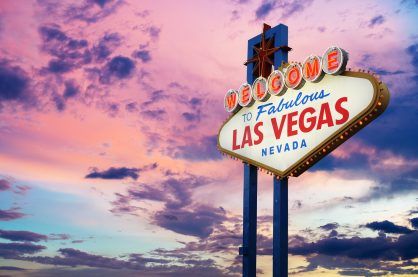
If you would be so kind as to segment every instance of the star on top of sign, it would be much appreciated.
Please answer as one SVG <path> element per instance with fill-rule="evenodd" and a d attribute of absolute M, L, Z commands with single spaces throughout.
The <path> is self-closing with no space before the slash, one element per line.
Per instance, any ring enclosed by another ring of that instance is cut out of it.
<path fill-rule="evenodd" d="M 253 69 L 253 74 L 255 74 L 258 68 L 258 76 L 262 76 L 266 77 L 270 74 L 270 70 L 271 66 L 274 66 L 274 62 L 268 57 L 279 50 L 289 51 L 292 49 L 287 46 L 271 47 L 273 43 L 274 37 L 271 37 L 267 42 L 265 33 L 272 27 L 264 23 L 263 26 L 263 31 L 261 35 L 261 42 L 259 47 L 253 46 L 253 48 L 256 53 L 253 57 L 247 60 L 243 65 L 247 65 L 250 63 L 255 63 Z"/>

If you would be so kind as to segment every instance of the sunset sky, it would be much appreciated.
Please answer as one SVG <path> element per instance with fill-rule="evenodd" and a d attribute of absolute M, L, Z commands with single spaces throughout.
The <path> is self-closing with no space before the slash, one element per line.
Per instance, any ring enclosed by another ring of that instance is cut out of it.
<path fill-rule="evenodd" d="M 349 53 L 348 67 L 373 71 L 388 85 L 392 99 L 385 113 L 300 177 L 289 179 L 289 273 L 293 276 L 377 276 L 387 274 L 418 276 L 418 2 L 405 0 L 381 1 L 282 0 L 168 1 L 146 0 L 21 1 L 3 0 L 0 4 L 0 276 L 241 276 L 241 262 L 238 249 L 242 242 L 242 163 L 222 156 L 215 147 L 218 128 L 228 116 L 223 107 L 224 94 L 231 88 L 237 89 L 246 79 L 247 40 L 261 33 L 263 21 L 274 27 L 281 22 L 289 27 L 289 61 L 301 62 L 310 54 L 321 55 L 330 45 L 337 45 Z M 260 172 L 258 190 L 258 276 L 272 276 L 272 176 Z"/>

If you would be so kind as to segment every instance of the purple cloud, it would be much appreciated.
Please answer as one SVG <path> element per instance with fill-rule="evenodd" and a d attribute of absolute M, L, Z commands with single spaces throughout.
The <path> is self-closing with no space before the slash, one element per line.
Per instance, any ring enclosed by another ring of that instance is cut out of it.
<path fill-rule="evenodd" d="M 149 119 L 158 120 L 162 120 L 167 113 L 164 109 L 148 109 L 141 111 L 141 115 Z"/>
<path fill-rule="evenodd" d="M 61 74 L 69 72 L 86 64 L 90 63 L 92 59 L 90 50 L 88 48 L 88 42 L 84 39 L 76 39 L 69 36 L 62 31 L 59 25 L 53 24 L 41 26 L 38 30 L 42 41 L 41 48 L 42 51 L 54 57 L 49 62 L 45 71 L 56 74 Z"/>
<path fill-rule="evenodd" d="M 206 136 L 195 142 L 187 145 L 180 145 L 176 147 L 172 147 L 169 154 L 173 157 L 178 159 L 197 160 L 218 160 L 222 158 L 222 157 L 217 148 L 217 135 L 211 136 Z"/>
<path fill-rule="evenodd" d="M 90 254 L 76 249 L 70 248 L 62 248 L 57 251 L 63 256 L 45 257 L 38 256 L 36 257 L 27 257 L 26 260 L 44 264 L 60 265 L 65 266 L 85 266 L 116 269 L 127 268 L 140 269 L 144 267 L 141 265 L 135 266 L 126 261 L 114 258 L 110 258 L 98 255 Z"/>
<path fill-rule="evenodd" d="M 92 172 L 85 176 L 85 178 L 89 178 L 92 179 L 96 178 L 105 179 L 122 179 L 130 177 L 131 178 L 136 180 L 139 176 L 138 171 L 139 173 L 139 168 L 130 168 L 122 167 L 118 168 L 112 167 L 108 169 L 103 171 L 97 171 L 95 168 Z"/>
<path fill-rule="evenodd" d="M 112 2 L 112 0 L 93 0 L 94 2 L 102 8 L 108 3 Z"/>
<path fill-rule="evenodd" d="M 262 20 L 266 18 L 272 11 L 276 10 L 280 10 L 282 19 L 288 18 L 292 16 L 297 13 L 301 12 L 310 5 L 312 4 L 313 0 L 299 0 L 293 1 L 285 0 L 287 1 L 267 0 L 263 0 L 260 6 L 255 11 L 256 20 Z"/>
<path fill-rule="evenodd" d="M 406 50 L 407 54 L 410 55 L 412 59 L 411 63 L 414 69 L 414 75 L 412 78 L 417 85 L 418 85 L 418 43 L 417 43 L 410 45 Z"/>
<path fill-rule="evenodd" d="M 0 238 L 1 238 L 13 241 L 34 242 L 38 242 L 42 240 L 47 241 L 48 237 L 44 235 L 32 232 L 26 231 L 13 231 L 1 230 L 0 228 Z"/>
<path fill-rule="evenodd" d="M 383 15 L 380 15 L 373 17 L 370 21 L 368 26 L 371 27 L 372 27 L 383 24 L 385 21 L 385 17 L 384 19 Z"/>
<path fill-rule="evenodd" d="M 118 167 L 112 167 L 106 170 L 102 171 L 98 171 L 98 169 L 93 167 L 93 171 L 85 176 L 85 178 L 94 179 L 100 178 L 101 179 L 116 179 L 116 180 L 120 179 L 131 178 L 135 180 L 138 179 L 139 175 L 140 172 L 150 170 L 156 169 L 158 165 L 156 163 L 152 163 L 154 164 L 147 165 L 141 168 L 132 168 L 122 167 L 116 168 Z"/>
<path fill-rule="evenodd" d="M 44 256 L 40 256 L 18 257 L 19 260 L 31 261 L 43 264 L 47 264 L 59 266 L 68 266 L 72 267 L 83 266 L 105 269 L 115 269 L 119 272 L 124 269 L 134 270 L 137 271 L 136 275 L 169 276 L 201 276 L 205 277 L 214 276 L 225 276 L 226 274 L 216 267 L 214 260 L 210 259 L 193 258 L 189 259 L 176 259 L 154 258 L 146 257 L 141 254 L 129 254 L 127 259 L 122 259 L 87 253 L 73 248 L 62 248 L 57 251 L 61 254 L 52 257 Z M 66 271 L 65 267 L 60 269 L 61 274 Z M 85 273 L 89 275 L 87 272 L 93 273 L 90 270 Z M 111 275 L 116 274 L 112 270 Z"/>
<path fill-rule="evenodd" d="M 148 185 L 142 184 L 139 189 L 129 189 L 126 195 L 117 193 L 117 199 L 111 203 L 115 207 L 110 211 L 117 214 L 122 213 L 131 213 L 138 209 L 130 202 L 147 200 L 160 202 L 164 203 L 164 208 L 152 215 L 153 220 L 155 224 L 161 227 L 181 234 L 194 236 L 202 238 L 207 237 L 213 232 L 214 228 L 226 220 L 225 210 L 222 208 L 217 208 L 209 206 L 195 205 L 192 200 L 192 191 L 193 189 L 209 183 L 210 179 L 193 175 L 188 175 L 185 177 L 174 177 L 170 175 L 169 178 L 163 181 L 158 185 Z"/>
<path fill-rule="evenodd" d="M 63 97 L 66 99 L 74 97 L 79 93 L 79 88 L 76 84 L 74 80 L 69 80 L 65 82 L 65 88 L 63 93 Z"/>
<path fill-rule="evenodd" d="M 10 64 L 7 60 L 0 60 L 0 103 L 8 101 L 14 101 L 19 102 L 23 104 L 32 104 L 35 100 L 35 96 L 29 92 L 29 83 L 30 81 L 26 73 L 23 69 L 18 66 L 14 66 Z"/>
<path fill-rule="evenodd" d="M 11 185 L 7 180 L 1 179 L 0 180 L 0 191 L 5 191 L 11 189 Z"/>
<path fill-rule="evenodd" d="M 297 246 L 289 248 L 289 253 L 296 255 L 305 255 L 317 254 L 331 256 L 340 256 L 358 259 L 377 259 L 393 261 L 396 260 L 406 260 L 413 259 L 418 257 L 418 232 L 411 233 L 402 235 L 396 240 L 380 236 L 376 238 L 362 238 L 358 237 L 348 238 L 325 238 L 312 243 L 303 243 Z"/>
<path fill-rule="evenodd" d="M 179 210 L 164 210 L 156 213 L 154 217 L 154 223 L 157 225 L 180 234 L 195 236 L 201 238 L 205 238 L 212 234 L 215 225 L 222 223 L 226 218 L 225 213 L 221 209 L 208 206 L 198 206 L 191 210 L 177 209 Z"/>
<path fill-rule="evenodd" d="M 133 56 L 136 58 L 140 59 L 143 63 L 147 63 L 152 60 L 151 59 L 150 51 L 145 49 L 141 49 L 134 52 Z"/>
<path fill-rule="evenodd" d="M 92 49 L 92 53 L 96 60 L 100 62 L 100 61 L 104 61 L 109 55 L 113 53 L 113 52 L 122 42 L 122 38 L 120 34 L 118 33 L 106 33 L 98 42 Z"/>
<path fill-rule="evenodd" d="M 126 79 L 132 76 L 132 72 L 133 73 L 135 69 L 135 65 L 134 61 L 127 57 L 123 56 L 115 56 L 117 57 L 113 57 L 110 61 L 108 61 L 104 69 L 102 70 L 100 78 L 100 82 L 106 84 L 110 82 L 112 78 L 122 79 Z"/>
<path fill-rule="evenodd" d="M 390 75 L 397 75 L 406 73 L 405 71 L 401 70 L 392 70 L 394 71 L 383 69 L 385 68 L 371 67 L 370 66 L 370 70 L 374 72 L 379 75 L 383 76 Z"/>
<path fill-rule="evenodd" d="M 126 1 L 120 0 L 87 0 L 85 1 L 70 2 L 69 4 L 61 3 L 61 5 L 57 6 L 56 3 L 48 1 L 37 1 L 38 5 L 43 8 L 45 15 L 54 20 L 58 21 L 63 21 L 67 23 L 73 21 L 81 21 L 88 24 L 95 23 L 100 21 L 116 12 L 124 3 Z"/>
<path fill-rule="evenodd" d="M 401 234 L 407 234 L 413 232 L 413 231 L 406 227 L 397 225 L 392 222 L 386 220 L 381 222 L 377 222 L 377 221 L 366 224 L 365 227 L 377 231 L 382 231 L 386 233 Z"/>
<path fill-rule="evenodd" d="M 67 240 L 71 238 L 71 236 L 67 234 L 57 234 L 53 233 L 49 235 L 48 239 L 51 240 Z"/>
<path fill-rule="evenodd" d="M 146 31 L 147 31 L 150 36 L 153 40 L 157 40 L 159 37 L 159 35 L 161 31 L 161 29 L 155 26 L 152 26 L 148 27 Z"/>
<path fill-rule="evenodd" d="M 0 266 L 0 271 L 4 270 L 11 271 L 22 271 L 26 270 L 26 269 L 18 267 L 10 266 Z"/>
<path fill-rule="evenodd" d="M 418 229 L 418 217 L 416 218 L 414 218 L 410 219 L 410 220 L 412 227 L 415 227 L 413 228 Z"/>
<path fill-rule="evenodd" d="M 27 243 L 0 243 L 0 257 L 8 259 L 15 259 L 20 257 L 25 254 L 34 254 L 46 248 L 45 246 L 37 245 L 31 243 L 25 242 Z"/>
<path fill-rule="evenodd" d="M 13 208 L 6 210 L 1 210 L 0 208 L 0 221 L 9 221 L 21 218 L 25 216 L 26 216 L 26 214 L 16 211 L 20 209 L 18 208 Z"/>
<path fill-rule="evenodd" d="M 15 188 L 14 193 L 21 195 L 25 195 L 31 188 L 30 186 L 24 185 L 16 185 Z"/>
<path fill-rule="evenodd" d="M 264 0 L 258 8 L 256 9 L 255 14 L 257 19 L 261 20 L 268 16 L 270 13 L 275 7 L 275 5 L 276 1 L 268 1 Z"/>
<path fill-rule="evenodd" d="M 83 243 L 85 241 L 83 240 L 75 240 L 71 241 L 71 243 L 75 244 L 79 243 Z"/>
<path fill-rule="evenodd" d="M 137 102 L 132 102 L 125 105 L 126 112 L 127 111 L 132 113 L 138 111 L 137 104 Z"/>
<path fill-rule="evenodd" d="M 335 222 L 334 223 L 330 223 L 323 225 L 318 228 L 320 228 L 327 231 L 333 230 L 338 228 L 339 226 L 339 224 Z"/>
<path fill-rule="evenodd" d="M 53 60 L 50 60 L 47 67 L 50 72 L 59 74 L 61 73 L 65 73 L 71 71 L 73 67 L 73 65 L 68 62 L 64 60 L 55 59 L 51 59 Z"/>

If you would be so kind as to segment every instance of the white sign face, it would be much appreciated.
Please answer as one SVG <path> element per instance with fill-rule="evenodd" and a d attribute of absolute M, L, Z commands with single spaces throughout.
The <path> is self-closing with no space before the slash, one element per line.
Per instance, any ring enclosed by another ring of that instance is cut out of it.
<path fill-rule="evenodd" d="M 272 95 L 266 102 L 256 101 L 251 107 L 244 107 L 235 114 L 221 127 L 218 137 L 218 145 L 221 151 L 272 172 L 278 176 L 299 175 L 310 166 L 348 138 L 383 111 L 389 99 L 382 99 L 389 96 L 380 93 L 379 84 L 372 76 L 365 73 L 355 73 L 347 72 L 342 75 L 325 75 L 323 79 L 317 83 L 308 82 L 299 89 L 289 89 L 281 96 Z M 379 102 L 379 96 L 383 102 Z"/>

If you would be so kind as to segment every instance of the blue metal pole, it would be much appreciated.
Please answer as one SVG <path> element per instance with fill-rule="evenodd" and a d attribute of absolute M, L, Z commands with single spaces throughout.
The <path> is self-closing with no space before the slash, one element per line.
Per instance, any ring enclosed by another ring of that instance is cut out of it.
<path fill-rule="evenodd" d="M 288 179 L 287 177 L 280 179 L 274 178 L 274 188 L 273 223 L 273 277 L 283 277 L 288 276 Z"/>
<path fill-rule="evenodd" d="M 252 165 L 244 164 L 244 182 L 243 217 L 243 246 L 238 250 L 243 257 L 243 277 L 256 277 L 256 248 L 257 220 L 257 167 Z M 281 201 L 283 197 L 284 193 L 278 195 L 278 201 L 282 203 L 286 202 L 286 208 L 276 207 L 276 201 L 274 207 L 275 216 L 277 216 L 276 208 L 286 214 L 286 225 L 281 220 L 277 225 L 275 219 L 274 222 L 273 238 L 276 243 L 273 244 L 274 251 L 273 260 L 284 259 L 277 263 L 283 266 L 285 262 L 286 275 L 280 275 L 280 277 L 287 276 L 287 180 L 286 178 L 286 201 Z M 280 24 L 266 31 L 266 38 L 274 37 L 274 47 L 288 46 L 288 26 Z M 287 50 L 283 49 L 274 53 L 274 65 L 276 69 L 283 62 L 287 62 L 288 58 Z M 260 44 L 261 40 L 261 34 L 248 41 L 247 59 L 250 59 L 254 54 L 254 46 Z M 247 64 L 247 83 L 252 84 L 255 78 L 260 76 L 253 76 L 253 69 L 254 63 Z M 285 247 L 286 256 L 277 249 L 280 248 Z M 280 232 L 276 235 L 277 231 L 284 228 L 286 229 L 286 234 Z M 282 243 L 278 244 L 278 238 L 285 235 L 285 239 L 281 239 Z M 282 242 L 286 240 L 285 246 Z M 279 219 L 283 220 L 282 215 Z M 276 200 L 276 191 L 274 193 Z"/>
<path fill-rule="evenodd" d="M 243 257 L 243 277 L 256 277 L 256 245 L 257 223 L 257 167 L 248 164 L 244 164 L 244 173 L 243 216 L 243 245 L 240 249 L 240 253 Z"/>
<path fill-rule="evenodd" d="M 274 199 L 273 208 L 273 277 L 288 277 L 288 177 L 279 180 L 275 177 L 273 182 L 274 188 Z M 276 47 L 285 45 L 286 47 L 288 44 L 288 27 L 281 24 L 272 29 L 275 29 L 274 33 L 275 41 L 274 43 Z M 281 50 L 275 53 L 274 62 L 275 67 L 280 66 L 284 62 L 288 62 L 288 52 Z"/>

